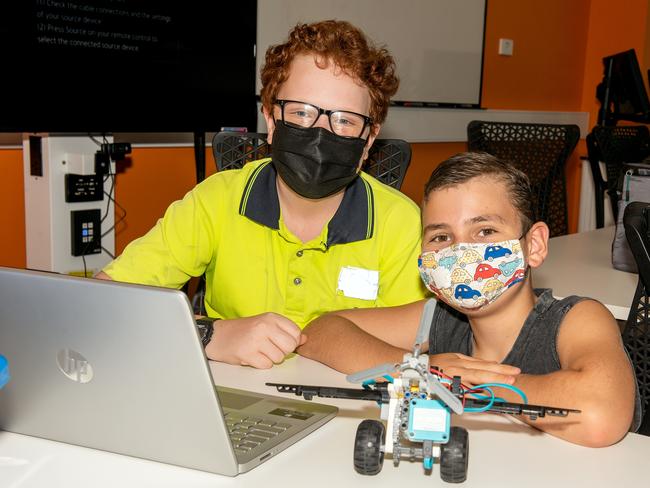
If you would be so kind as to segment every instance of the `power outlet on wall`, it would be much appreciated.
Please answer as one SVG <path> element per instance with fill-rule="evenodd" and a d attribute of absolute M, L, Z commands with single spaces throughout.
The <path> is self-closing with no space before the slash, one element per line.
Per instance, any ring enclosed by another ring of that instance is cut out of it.
<path fill-rule="evenodd" d="M 514 41 L 511 39 L 500 38 L 499 43 L 498 54 L 505 56 L 512 56 L 514 47 Z"/>

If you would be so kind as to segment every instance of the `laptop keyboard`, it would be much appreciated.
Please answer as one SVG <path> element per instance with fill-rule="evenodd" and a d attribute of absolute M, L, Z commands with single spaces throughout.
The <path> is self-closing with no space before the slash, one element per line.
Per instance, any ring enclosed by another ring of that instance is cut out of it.
<path fill-rule="evenodd" d="M 224 416 L 234 450 L 239 454 L 244 454 L 272 439 L 288 429 L 292 425 L 285 423 L 280 423 L 260 417 L 246 416 L 231 412 L 225 412 Z"/>

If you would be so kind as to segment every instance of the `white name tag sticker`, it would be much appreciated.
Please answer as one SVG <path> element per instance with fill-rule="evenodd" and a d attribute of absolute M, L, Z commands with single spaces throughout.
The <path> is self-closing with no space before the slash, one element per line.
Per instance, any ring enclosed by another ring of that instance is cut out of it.
<path fill-rule="evenodd" d="M 379 271 L 347 266 L 341 268 L 338 280 L 337 292 L 341 292 L 345 297 L 356 298 L 366 300 L 376 300 L 378 294 L 379 280 Z"/>

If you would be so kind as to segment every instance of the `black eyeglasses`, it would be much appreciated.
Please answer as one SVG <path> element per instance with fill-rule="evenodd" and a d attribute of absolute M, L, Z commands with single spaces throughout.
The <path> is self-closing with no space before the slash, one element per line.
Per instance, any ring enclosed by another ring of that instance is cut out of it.
<path fill-rule="evenodd" d="M 367 127 L 371 126 L 373 122 L 370 117 L 355 112 L 340 110 L 326 110 L 305 102 L 290 100 L 276 100 L 275 104 L 281 108 L 281 120 L 285 124 L 301 128 L 310 128 L 315 125 L 320 116 L 324 114 L 328 116 L 329 124 L 332 132 L 337 135 L 345 137 L 362 137 Z"/>

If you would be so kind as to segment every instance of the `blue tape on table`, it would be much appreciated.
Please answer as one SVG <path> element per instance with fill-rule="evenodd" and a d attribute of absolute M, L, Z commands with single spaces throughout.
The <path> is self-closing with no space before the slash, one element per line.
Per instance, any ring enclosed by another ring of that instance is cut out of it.
<path fill-rule="evenodd" d="M 0 388 L 2 388 L 9 380 L 9 372 L 8 363 L 4 356 L 0 356 Z"/>

